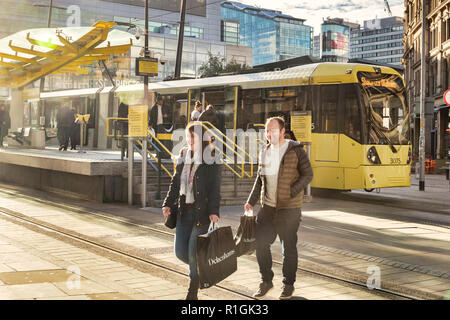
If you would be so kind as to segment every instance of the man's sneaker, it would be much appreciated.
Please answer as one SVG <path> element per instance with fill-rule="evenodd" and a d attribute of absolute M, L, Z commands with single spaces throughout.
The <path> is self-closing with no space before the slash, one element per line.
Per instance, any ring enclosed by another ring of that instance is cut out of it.
<path fill-rule="evenodd" d="M 263 281 L 262 283 L 261 281 L 258 291 L 252 296 L 257 299 L 261 299 L 265 297 L 272 288 L 273 290 L 273 284 L 274 283 L 270 282 Z"/>
<path fill-rule="evenodd" d="M 291 299 L 295 290 L 294 286 L 292 285 L 283 284 L 282 291 L 279 297 L 280 300 L 286 300 Z"/>

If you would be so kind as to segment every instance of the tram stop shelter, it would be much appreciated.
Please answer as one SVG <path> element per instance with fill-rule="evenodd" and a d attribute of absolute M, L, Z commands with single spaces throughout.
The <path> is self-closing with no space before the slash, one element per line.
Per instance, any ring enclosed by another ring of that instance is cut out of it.
<path fill-rule="evenodd" d="M 65 72 L 87 74 L 89 69 L 81 67 L 96 61 L 107 60 L 111 54 L 124 54 L 129 50 L 132 44 L 131 34 L 122 31 L 109 29 L 115 26 L 115 22 L 107 22 L 101 21 L 96 23 L 91 27 L 65 28 L 49 28 L 24 30 L 4 38 L 0 40 L 0 87 L 16 89 L 21 88 L 51 73 L 61 73 Z"/>
<path fill-rule="evenodd" d="M 116 24 L 112 22 L 99 21 L 90 27 L 60 28 L 46 28 L 23 30 L 0 40 L 0 87 L 12 89 L 11 106 L 11 132 L 23 127 L 25 87 L 46 76 L 55 73 L 71 73 L 86 74 L 90 71 L 86 66 L 98 61 L 109 59 L 110 55 L 118 55 L 127 53 L 132 45 L 132 35 L 126 32 L 112 29 Z M 0 149 L 0 180 L 12 183 L 45 190 L 58 190 L 62 192 L 77 195 L 83 198 L 100 201 L 120 200 L 126 192 L 123 188 L 123 175 L 126 165 L 114 155 L 93 154 L 89 155 L 80 155 L 73 153 L 63 155 L 52 149 L 38 150 L 19 148 Z M 42 133 L 43 129 L 37 127 L 30 130 Z M 39 99 L 40 92 L 36 95 Z"/>

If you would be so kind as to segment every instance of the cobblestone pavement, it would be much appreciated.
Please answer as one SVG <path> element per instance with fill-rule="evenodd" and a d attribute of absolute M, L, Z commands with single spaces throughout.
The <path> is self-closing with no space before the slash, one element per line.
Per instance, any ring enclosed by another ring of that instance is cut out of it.
<path fill-rule="evenodd" d="M 144 263 L 133 262 L 126 258 L 84 245 L 60 236 L 55 232 L 32 226 L 0 214 L 0 299 L 184 299 L 188 282 L 187 277 L 162 270 Z M 153 227 L 161 228 L 161 216 L 148 211 L 139 210 L 122 206 L 91 203 L 80 203 L 17 187 L 11 188 L 4 185 L 0 195 L 0 207 L 5 211 L 11 210 L 28 218 L 65 229 L 84 237 L 124 250 L 156 263 L 169 267 L 186 274 L 188 270 L 186 265 L 177 260 L 173 252 L 173 236 L 158 234 L 129 223 L 141 224 L 139 220 L 132 218 L 139 216 Z M 296 299 L 386 299 L 387 296 L 367 289 L 298 271 L 296 286 Z M 249 295 L 255 291 L 259 282 L 258 268 L 255 258 L 251 256 L 238 258 L 238 271 L 220 284 Z M 243 296 L 225 292 L 217 288 L 211 288 L 200 292 L 201 299 L 242 299 Z M 275 288 L 267 299 L 276 299 L 281 289 L 281 265 L 274 264 Z M 119 211 L 123 214 L 120 220 L 127 220 L 128 225 L 107 214 Z M 93 210 L 94 206 L 104 211 Z M 312 253 L 308 248 L 304 253 Z M 86 208 L 92 212 L 87 214 Z M 324 252 L 317 248 L 317 252 Z"/>

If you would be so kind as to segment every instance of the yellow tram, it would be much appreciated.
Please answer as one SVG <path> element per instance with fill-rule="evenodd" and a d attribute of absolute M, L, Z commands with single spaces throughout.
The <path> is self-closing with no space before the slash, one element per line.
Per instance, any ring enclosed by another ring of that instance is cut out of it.
<path fill-rule="evenodd" d="M 289 130 L 291 114 L 297 111 L 312 111 L 312 123 L 311 163 L 315 173 L 311 187 L 344 190 L 410 186 L 411 145 L 410 138 L 410 116 L 405 95 L 405 88 L 402 76 L 392 68 L 359 64 L 335 63 L 319 63 L 295 67 L 279 71 L 189 80 L 173 81 L 150 84 L 149 90 L 164 96 L 167 103 L 173 104 L 173 119 L 177 124 L 177 117 L 183 116 L 188 119 L 196 99 L 215 106 L 218 111 L 224 114 L 226 128 L 239 129 L 246 129 L 265 122 L 267 116 L 282 115 L 286 119 Z"/>
<path fill-rule="evenodd" d="M 260 128 L 269 116 L 282 115 L 286 120 L 287 126 L 290 130 L 292 114 L 299 111 L 310 111 L 312 115 L 311 163 L 315 172 L 311 187 L 344 190 L 410 186 L 411 147 L 410 132 L 410 117 L 403 78 L 398 72 L 391 68 L 387 67 L 353 63 L 316 63 L 286 69 L 279 71 L 223 76 L 207 78 L 149 83 L 150 96 L 162 95 L 172 111 L 170 121 L 174 128 L 183 128 L 189 120 L 195 101 L 200 99 L 204 106 L 211 103 L 222 116 L 224 129 L 232 129 L 234 133 L 239 129 Z M 105 98 L 98 98 L 101 115 L 103 109 L 108 110 L 108 117 L 114 116 L 120 102 L 131 105 L 143 103 L 143 84 L 121 86 L 112 90 L 105 88 Z"/>

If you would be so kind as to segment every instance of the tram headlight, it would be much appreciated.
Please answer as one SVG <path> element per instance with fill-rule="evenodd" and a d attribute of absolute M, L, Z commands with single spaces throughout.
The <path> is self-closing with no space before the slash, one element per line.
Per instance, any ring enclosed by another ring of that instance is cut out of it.
<path fill-rule="evenodd" d="M 411 147 L 410 149 L 409 147 L 408 152 L 407 164 L 410 164 L 412 160 L 412 156 Z"/>
<path fill-rule="evenodd" d="M 367 153 L 367 157 L 370 163 L 371 162 L 373 164 L 381 164 L 381 162 L 375 147 L 370 147 Z"/>

